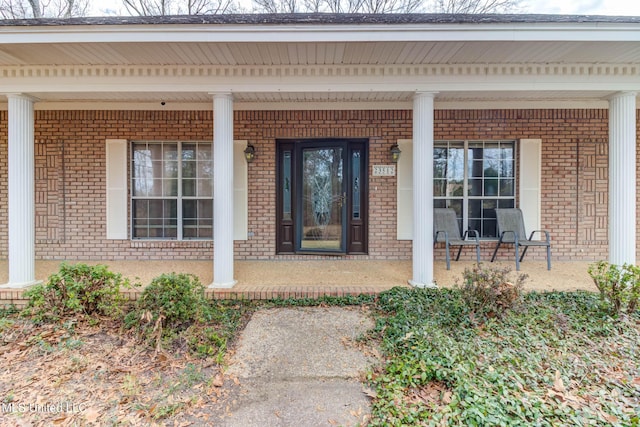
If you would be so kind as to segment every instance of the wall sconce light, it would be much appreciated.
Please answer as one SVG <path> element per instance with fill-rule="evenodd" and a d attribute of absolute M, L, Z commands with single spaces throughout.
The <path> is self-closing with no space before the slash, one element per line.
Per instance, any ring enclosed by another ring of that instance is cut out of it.
<path fill-rule="evenodd" d="M 400 150 L 398 145 L 397 144 L 393 144 L 390 149 L 391 159 L 393 163 L 397 163 L 399 159 L 401 154 L 401 150 Z"/>
<path fill-rule="evenodd" d="M 252 144 L 247 144 L 247 146 L 244 151 L 244 155 L 247 162 L 247 163 L 251 163 L 254 161 L 255 157 L 255 148 Z"/>

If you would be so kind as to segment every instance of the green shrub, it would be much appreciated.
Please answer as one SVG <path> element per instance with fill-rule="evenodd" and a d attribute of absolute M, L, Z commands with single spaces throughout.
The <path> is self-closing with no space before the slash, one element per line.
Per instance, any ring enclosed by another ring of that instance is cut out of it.
<path fill-rule="evenodd" d="M 521 274 L 514 283 L 509 279 L 510 269 L 483 268 L 481 264 L 476 264 L 472 269 L 465 268 L 463 275 L 463 281 L 461 285 L 456 282 L 456 286 L 460 291 L 462 300 L 468 309 L 470 317 L 474 321 L 495 317 L 502 318 L 507 311 L 516 307 L 522 302 L 523 294 L 523 283 L 527 276 Z"/>
<path fill-rule="evenodd" d="M 157 349 L 163 347 L 163 341 L 172 341 L 179 338 L 179 334 L 187 329 L 201 317 L 206 305 L 203 286 L 195 275 L 182 273 L 169 273 L 156 277 L 143 291 L 134 308 L 125 318 L 125 327 L 130 328 L 135 326 L 148 343 L 154 343 Z"/>
<path fill-rule="evenodd" d="M 626 309 L 627 314 L 632 314 L 638 307 L 638 302 L 640 298 L 640 267 L 635 265 L 625 264 L 622 267 L 605 261 L 601 261 L 589 266 L 588 271 L 600 293 L 602 300 L 610 306 L 611 314 L 618 315 Z"/>
<path fill-rule="evenodd" d="M 37 285 L 25 292 L 25 295 L 29 300 L 25 314 L 33 316 L 38 320 L 56 320 L 65 316 L 81 314 L 89 316 L 104 315 L 112 317 L 116 317 L 122 314 L 124 298 L 119 290 L 130 285 L 128 280 L 123 278 L 120 274 L 109 271 L 107 266 L 101 265 L 90 266 L 85 264 L 62 264 L 59 271 L 49 277 L 47 283 Z"/>
<path fill-rule="evenodd" d="M 137 305 L 140 310 L 151 312 L 154 323 L 159 317 L 163 317 L 163 327 L 176 327 L 183 323 L 195 320 L 198 313 L 202 310 L 202 306 L 205 301 L 204 288 L 196 275 L 183 273 L 169 273 L 156 277 L 143 291 Z"/>

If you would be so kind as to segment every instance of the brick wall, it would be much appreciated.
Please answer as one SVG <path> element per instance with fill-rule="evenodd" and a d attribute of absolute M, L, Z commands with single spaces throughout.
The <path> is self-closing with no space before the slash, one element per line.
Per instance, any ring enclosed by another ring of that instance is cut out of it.
<path fill-rule="evenodd" d="M 606 259 L 608 253 L 607 232 L 608 174 L 606 147 L 608 140 L 608 110 L 594 110 L 539 109 L 535 110 L 464 110 L 435 111 L 435 139 L 542 139 L 542 211 L 541 225 L 552 233 L 552 254 L 554 259 L 575 260 L 587 260 Z M 482 259 L 489 259 L 494 245 L 484 243 Z M 544 259 L 544 251 L 535 250 L 526 257 Z M 597 201 L 597 209 L 584 210 L 585 201 Z M 512 256 L 510 247 L 500 254 L 501 259 Z M 443 257 L 441 250 L 435 255 Z"/>
<path fill-rule="evenodd" d="M 410 138 L 412 130 L 411 112 L 405 111 L 261 111 L 257 112 L 237 112 L 234 138 L 241 140 L 247 139 L 256 147 L 257 155 L 255 162 L 249 166 L 249 231 L 255 233 L 247 242 L 239 242 L 237 256 L 264 259 L 274 258 L 275 250 L 275 140 L 281 138 L 369 138 L 369 164 L 389 164 L 389 147 L 398 139 Z M 396 221 L 395 214 L 396 196 L 395 177 L 371 177 L 369 184 L 369 254 L 368 259 L 382 259 L 387 258 L 408 259 L 410 255 L 409 243 L 396 240 Z M 283 259 L 295 259 L 301 256 L 278 256 Z M 353 256 L 350 258 L 363 258 L 363 256 Z M 303 255 L 304 260 L 311 258 Z"/>
<path fill-rule="evenodd" d="M 46 259 L 211 259 L 213 242 L 171 242 L 117 241 L 105 240 L 105 140 L 111 138 L 137 140 L 210 140 L 213 133 L 213 115 L 210 111 L 35 111 L 36 166 L 36 256 Z M 605 110 L 439 110 L 435 114 L 435 139 L 507 139 L 538 138 L 543 140 L 542 225 L 552 231 L 554 259 L 606 259 L 607 249 L 607 164 L 608 114 Z M 410 139 L 412 134 L 412 111 L 368 111 L 235 111 L 234 139 L 249 140 L 257 149 L 256 161 L 249 166 L 249 231 L 254 234 L 246 241 L 236 242 L 236 259 L 310 258 L 306 256 L 275 256 L 275 139 L 283 138 L 369 138 L 370 164 L 389 164 L 388 149 L 397 139 Z M 369 255 L 351 257 L 377 259 L 410 259 L 411 242 L 396 240 L 396 177 L 369 177 Z M 0 112 L 0 258 L 7 257 L 7 111 Z M 483 250 L 484 260 L 490 255 L 492 245 L 487 244 Z M 533 257 L 540 258 L 542 254 L 532 253 Z"/>

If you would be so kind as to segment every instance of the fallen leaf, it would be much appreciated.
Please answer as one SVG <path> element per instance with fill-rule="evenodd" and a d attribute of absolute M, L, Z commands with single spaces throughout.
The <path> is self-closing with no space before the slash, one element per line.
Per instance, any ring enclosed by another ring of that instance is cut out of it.
<path fill-rule="evenodd" d="M 414 334 L 414 332 L 408 332 L 403 338 L 403 340 L 407 340 L 411 338 Z"/>
<path fill-rule="evenodd" d="M 100 416 L 100 411 L 94 408 L 87 408 L 83 413 L 84 416 L 86 420 L 87 421 L 91 423 L 95 423 L 98 419 Z"/>
<path fill-rule="evenodd" d="M 566 391 L 563 381 L 558 370 L 556 370 L 555 377 L 555 379 L 553 389 L 558 392 L 562 393 Z"/>
<path fill-rule="evenodd" d="M 363 387 L 363 393 L 368 396 L 375 399 L 376 397 L 377 399 L 377 395 L 376 391 L 368 387 Z"/>
<path fill-rule="evenodd" d="M 66 418 L 67 418 L 66 415 L 63 415 L 59 417 L 54 419 L 53 422 L 54 425 L 60 425 L 65 422 Z"/>
<path fill-rule="evenodd" d="M 362 408 L 359 407 L 357 411 L 353 410 L 350 410 L 350 413 L 353 417 L 358 418 L 362 415 Z"/>
<path fill-rule="evenodd" d="M 221 374 L 217 374 L 214 378 L 212 382 L 212 385 L 215 387 L 222 387 L 224 383 L 224 379 L 222 375 Z"/>

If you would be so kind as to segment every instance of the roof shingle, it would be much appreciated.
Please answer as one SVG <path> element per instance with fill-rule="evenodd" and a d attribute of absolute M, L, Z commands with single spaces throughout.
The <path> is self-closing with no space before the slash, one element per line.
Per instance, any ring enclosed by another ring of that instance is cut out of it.
<path fill-rule="evenodd" d="M 548 23 L 552 24 L 565 23 L 617 23 L 624 24 L 635 23 L 640 24 L 639 16 L 570 15 L 518 14 L 335 14 L 315 13 L 313 14 L 229 14 L 207 15 L 132 16 L 104 17 L 82 17 L 65 19 L 51 18 L 7 20 L 0 20 L 0 26 L 58 26 L 91 25 L 236 25 L 398 25 L 423 24 L 505 24 Z"/>

